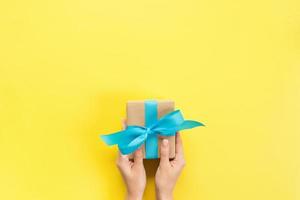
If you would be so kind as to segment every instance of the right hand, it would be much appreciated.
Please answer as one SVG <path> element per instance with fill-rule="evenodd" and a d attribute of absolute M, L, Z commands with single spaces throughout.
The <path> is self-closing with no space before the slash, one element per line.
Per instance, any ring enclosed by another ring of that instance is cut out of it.
<path fill-rule="evenodd" d="M 182 141 L 179 133 L 176 134 L 175 157 L 174 160 L 169 161 L 169 144 L 167 139 L 163 139 L 162 143 L 160 147 L 160 162 L 155 177 L 156 192 L 156 196 L 158 200 L 168 200 L 173 199 L 173 192 L 174 188 L 183 168 L 184 168 L 185 164 L 185 162 L 183 152 Z"/>

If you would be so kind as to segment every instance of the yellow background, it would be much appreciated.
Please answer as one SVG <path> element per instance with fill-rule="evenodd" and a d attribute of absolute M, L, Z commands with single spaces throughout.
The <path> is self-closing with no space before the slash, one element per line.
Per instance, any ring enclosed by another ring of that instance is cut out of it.
<path fill-rule="evenodd" d="M 49 0 L 5 1 L 0 2 L 0 200 L 109 199 L 123 199 L 125 191 L 121 178 L 115 166 L 116 148 L 108 148 L 98 138 L 98 134 L 120 130 L 120 122 L 125 113 L 125 102 L 130 99 L 158 98 L 175 100 L 178 108 L 182 109 L 186 118 L 203 121 L 207 126 L 182 133 L 187 165 L 176 186 L 175 199 L 228 200 L 300 200 L 300 178 L 300 123 L 300 2 L 296 0 L 256 0 L 250 1 L 228 0 L 203 1 L 137 0 L 128 1 L 116 0 L 109 1 L 85 0 Z M 153 173 L 151 172 L 144 199 L 154 199 Z"/>

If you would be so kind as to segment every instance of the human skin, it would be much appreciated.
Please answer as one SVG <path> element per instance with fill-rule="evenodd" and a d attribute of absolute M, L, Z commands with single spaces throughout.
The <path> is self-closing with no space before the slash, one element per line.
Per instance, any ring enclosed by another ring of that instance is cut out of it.
<path fill-rule="evenodd" d="M 182 141 L 179 133 L 177 133 L 176 136 L 175 158 L 174 159 L 170 161 L 169 158 L 169 145 L 168 140 L 164 139 L 160 147 L 160 161 L 159 166 L 156 173 L 155 178 L 156 198 L 159 200 L 169 200 L 173 199 L 173 192 L 177 181 L 185 165 L 185 161 L 184 159 Z"/>
<path fill-rule="evenodd" d="M 155 176 L 155 180 L 156 196 L 157 200 L 169 200 L 173 199 L 173 192 L 177 181 L 185 164 L 185 160 L 184 159 L 182 141 L 179 133 L 176 133 L 175 156 L 174 160 L 169 160 L 169 145 L 168 140 L 164 139 L 163 140 L 160 146 L 160 162 Z M 141 200 L 143 196 L 146 185 L 146 172 L 143 163 L 143 153 L 140 147 L 133 155 L 133 160 L 129 159 L 128 155 L 122 155 L 120 152 L 117 159 L 117 166 L 120 172 L 125 183 L 127 192 L 126 197 L 127 200 Z M 126 121 L 123 122 L 123 128 L 127 127 L 126 126 Z"/>

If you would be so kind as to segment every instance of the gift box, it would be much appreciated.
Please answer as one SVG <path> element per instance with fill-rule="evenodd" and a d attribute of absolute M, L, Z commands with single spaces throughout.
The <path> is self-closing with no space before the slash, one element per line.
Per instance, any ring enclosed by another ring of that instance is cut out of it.
<path fill-rule="evenodd" d="M 170 100 L 146 100 L 142 101 L 127 101 L 127 126 L 125 130 L 120 131 L 110 134 L 100 135 L 101 139 L 108 145 L 117 145 L 121 153 L 128 155 L 132 158 L 132 155 L 137 149 L 142 148 L 144 153 L 144 158 L 149 159 L 154 159 L 159 158 L 159 147 L 162 139 L 166 138 L 169 142 L 169 158 L 175 158 L 175 138 L 176 132 L 186 129 L 190 129 L 199 126 L 204 126 L 202 123 L 191 120 L 184 120 L 180 110 L 174 110 L 174 102 Z"/>
<path fill-rule="evenodd" d="M 135 125 L 142 126 L 146 127 L 154 121 L 171 112 L 174 111 L 174 101 L 170 100 L 145 101 L 142 100 L 138 101 L 128 101 L 126 106 L 127 120 L 127 126 Z M 145 158 L 149 159 L 158 158 L 160 154 L 159 151 L 159 146 L 163 139 L 167 139 L 169 142 L 169 158 L 175 158 L 175 136 L 150 135 L 142 146 L 143 154 Z M 132 158 L 132 154 L 130 154 L 130 158 Z"/>

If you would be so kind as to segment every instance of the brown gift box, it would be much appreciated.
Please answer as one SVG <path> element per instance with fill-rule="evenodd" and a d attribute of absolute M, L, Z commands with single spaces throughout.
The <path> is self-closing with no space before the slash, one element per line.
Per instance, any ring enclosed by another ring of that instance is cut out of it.
<path fill-rule="evenodd" d="M 126 109 L 127 113 L 127 125 L 132 125 L 145 126 L 145 113 L 144 102 L 146 101 L 141 100 L 139 101 L 129 101 L 128 100 Z M 170 100 L 156 100 L 157 102 L 157 107 L 158 119 L 170 112 L 174 111 L 174 101 Z M 168 139 L 169 143 L 169 158 L 174 158 L 175 156 L 175 136 L 173 136 L 167 137 L 158 135 L 158 147 L 159 145 L 159 148 L 161 143 L 164 138 Z M 145 146 L 143 144 L 142 148 L 144 157 L 145 159 Z M 128 157 L 132 158 L 132 154 Z"/>

